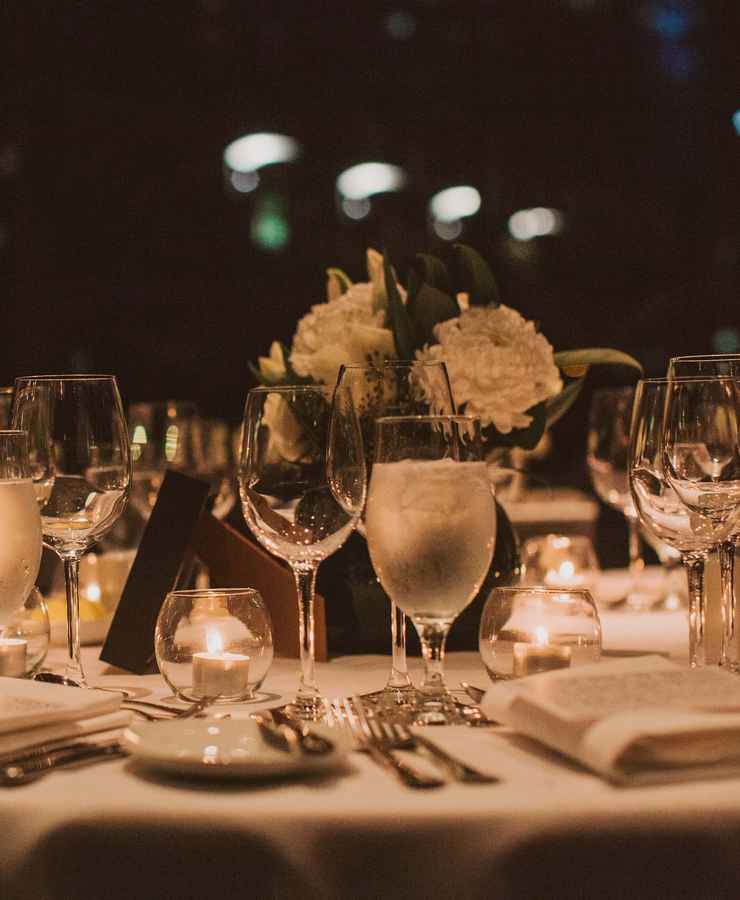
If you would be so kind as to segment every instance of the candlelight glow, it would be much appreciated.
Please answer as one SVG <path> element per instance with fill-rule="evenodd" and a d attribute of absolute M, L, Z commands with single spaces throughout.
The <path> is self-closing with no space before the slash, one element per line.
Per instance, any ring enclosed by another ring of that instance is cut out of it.
<path fill-rule="evenodd" d="M 93 582 L 88 584 L 85 591 L 87 599 L 92 602 L 99 602 L 101 597 L 101 590 L 100 586 L 97 582 Z"/>
<path fill-rule="evenodd" d="M 565 560 L 560 564 L 558 572 L 559 575 L 564 578 L 572 578 L 575 573 L 575 564 L 570 560 Z"/>
<path fill-rule="evenodd" d="M 535 644 L 538 646 L 546 646 L 549 642 L 549 634 L 547 628 L 541 625 L 536 627 L 534 632 L 535 636 Z"/>
<path fill-rule="evenodd" d="M 213 654 L 222 654 L 224 649 L 223 639 L 219 631 L 212 629 L 208 629 L 206 636 L 206 641 L 208 653 Z"/>

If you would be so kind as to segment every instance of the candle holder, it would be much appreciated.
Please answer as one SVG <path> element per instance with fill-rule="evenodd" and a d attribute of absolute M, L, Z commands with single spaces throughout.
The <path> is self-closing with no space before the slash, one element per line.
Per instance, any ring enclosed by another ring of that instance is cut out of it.
<path fill-rule="evenodd" d="M 171 689 L 181 699 L 190 701 L 213 696 L 219 702 L 235 702 L 254 698 L 255 692 L 261 685 L 273 659 L 273 641 L 270 615 L 259 593 L 249 588 L 173 591 L 168 594 L 158 616 L 155 631 L 155 653 L 160 672 Z"/>
<path fill-rule="evenodd" d="M 30 677 L 39 669 L 47 654 L 50 636 L 50 624 L 48 610 L 45 600 L 38 588 L 34 587 L 29 594 L 24 604 L 11 615 L 5 628 L 0 629 L 0 676 L 21 677 Z"/>
<path fill-rule="evenodd" d="M 574 536 L 559 534 L 548 534 L 543 536 L 531 538 L 525 542 L 522 553 L 522 560 L 524 568 L 522 583 L 558 589 L 594 589 L 599 572 L 599 566 L 591 540 L 585 536 Z"/>
<path fill-rule="evenodd" d="M 491 681 L 521 677 L 551 670 L 596 662 L 601 658 L 601 630 L 599 618 L 593 599 L 587 590 L 570 590 L 520 586 L 494 589 L 485 605 L 481 619 L 479 635 L 480 654 Z"/>

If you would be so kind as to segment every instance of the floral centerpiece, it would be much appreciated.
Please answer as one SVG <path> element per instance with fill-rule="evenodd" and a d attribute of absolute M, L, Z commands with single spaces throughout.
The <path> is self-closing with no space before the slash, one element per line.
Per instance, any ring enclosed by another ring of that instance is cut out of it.
<path fill-rule="evenodd" d="M 341 364 L 381 364 L 389 360 L 445 360 L 458 411 L 480 417 L 485 441 L 491 452 L 503 447 L 535 448 L 548 427 L 558 420 L 577 399 L 592 364 L 616 364 L 641 369 L 638 362 L 623 352 L 606 348 L 555 351 L 537 325 L 501 302 L 496 280 L 484 259 L 472 247 L 456 244 L 447 262 L 427 254 L 417 255 L 404 287 L 399 281 L 388 257 L 370 248 L 367 252 L 368 282 L 354 283 L 338 268 L 327 269 L 327 301 L 315 305 L 300 319 L 290 347 L 274 341 L 268 356 L 259 358 L 253 373 L 262 384 L 335 383 Z M 363 641 L 370 631 L 379 633 L 387 645 L 386 610 L 375 595 L 380 589 L 369 562 L 362 538 L 351 539 L 319 572 L 319 589 L 325 596 L 348 587 L 359 625 L 339 651 L 386 649 Z M 493 567 L 481 594 L 517 570 L 518 557 L 513 530 L 499 507 L 497 546 Z M 290 417 L 276 415 L 272 429 L 286 456 L 301 449 L 291 444 Z M 456 623 L 458 634 L 468 616 L 468 631 L 477 629 L 475 601 Z"/>
<path fill-rule="evenodd" d="M 473 248 L 455 244 L 450 266 L 434 256 L 419 254 L 403 289 L 388 259 L 372 249 L 367 251 L 368 282 L 354 283 L 339 268 L 327 270 L 327 301 L 315 305 L 299 322 L 290 348 L 274 341 L 268 357 L 260 357 L 253 374 L 264 384 L 315 382 L 334 385 L 341 364 L 380 364 L 391 359 L 445 360 L 459 411 L 480 417 L 485 439 L 490 447 L 515 446 L 530 450 L 538 443 L 545 430 L 564 414 L 580 394 L 588 367 L 597 363 L 620 364 L 640 369 L 639 363 L 627 354 L 603 347 L 556 352 L 536 324 L 501 302 L 496 282 L 488 265 Z"/>

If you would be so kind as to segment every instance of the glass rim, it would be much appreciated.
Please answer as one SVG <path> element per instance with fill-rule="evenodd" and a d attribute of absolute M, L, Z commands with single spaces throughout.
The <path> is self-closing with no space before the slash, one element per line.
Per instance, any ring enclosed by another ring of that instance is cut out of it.
<path fill-rule="evenodd" d="M 495 586 L 491 592 L 530 593 L 549 596 L 568 594 L 588 595 L 593 601 L 593 596 L 588 588 L 578 587 L 566 587 L 558 588 L 535 585 L 521 585 Z"/>
<path fill-rule="evenodd" d="M 736 352 L 735 353 L 727 352 L 729 353 L 705 354 L 696 354 L 673 356 L 669 358 L 669 363 L 676 361 L 705 360 L 718 359 L 736 359 L 740 360 L 740 353 Z"/>
<path fill-rule="evenodd" d="M 239 595 L 245 595 L 243 594 L 262 596 L 256 588 L 248 587 L 220 588 L 207 588 L 177 589 L 167 592 L 167 597 L 175 596 L 182 597 L 216 596 Z"/>
<path fill-rule="evenodd" d="M 412 422 L 422 423 L 426 422 L 433 423 L 453 422 L 472 423 L 481 423 L 480 417 L 474 416 L 468 416 L 460 414 L 442 414 L 440 415 L 417 415 L 385 416 L 377 417 L 375 420 L 376 425 L 391 423 Z"/>
<path fill-rule="evenodd" d="M 637 386 L 644 385 L 655 385 L 679 383 L 713 383 L 727 381 L 740 381 L 740 373 L 736 375 L 723 374 L 719 375 L 679 376 L 675 377 L 667 376 L 641 379 L 637 382 Z"/>
<path fill-rule="evenodd" d="M 0 429 L 0 437 L 25 436 L 27 439 L 28 435 L 28 432 L 22 429 L 6 428 L 8 429 Z"/>
<path fill-rule="evenodd" d="M 360 363 L 351 363 L 341 364 L 340 369 L 376 370 L 381 371 L 387 368 L 395 368 L 405 366 L 436 366 L 443 365 L 446 367 L 446 360 L 428 360 L 406 359 L 399 359 L 395 360 L 390 360 L 379 365 Z"/>
<path fill-rule="evenodd" d="M 281 393 L 286 393 L 300 391 L 317 391 L 333 393 L 335 387 L 321 383 L 315 384 L 301 384 L 289 385 L 285 384 L 272 386 L 264 385 L 257 386 L 249 389 L 248 394 Z"/>
<path fill-rule="evenodd" d="M 15 380 L 16 385 L 22 382 L 33 381 L 93 381 L 108 380 L 117 381 L 116 376 L 111 374 L 93 374 L 82 373 L 78 374 L 46 375 L 30 375 L 18 376 Z"/>

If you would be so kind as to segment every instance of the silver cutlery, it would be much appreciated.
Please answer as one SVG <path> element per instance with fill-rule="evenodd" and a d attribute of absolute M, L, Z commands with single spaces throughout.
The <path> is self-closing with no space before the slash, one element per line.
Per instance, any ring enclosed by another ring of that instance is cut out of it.
<path fill-rule="evenodd" d="M 35 780 L 51 770 L 56 768 L 86 761 L 125 756 L 126 752 L 118 740 L 105 743 L 73 743 L 20 759 L 14 762 L 7 763 L 0 768 L 0 785 L 7 787 L 23 785 Z"/>
<path fill-rule="evenodd" d="M 164 704 L 154 702 L 135 699 L 127 699 L 122 702 L 121 707 L 125 709 L 129 709 L 136 712 L 143 712 L 137 707 L 144 707 L 160 711 L 170 715 L 167 717 L 172 719 L 183 718 L 187 718 L 198 715 L 210 705 L 216 701 L 217 697 L 204 697 L 195 701 L 185 708 L 179 708 Z M 152 719 L 160 717 L 151 716 Z"/>
<path fill-rule="evenodd" d="M 365 750 L 377 764 L 394 774 L 404 785 L 416 789 L 427 789 L 440 787 L 447 783 L 443 780 L 420 772 L 410 766 L 395 755 L 377 727 L 377 723 L 371 725 L 372 719 L 367 717 L 361 699 L 355 696 L 351 701 L 344 699 L 333 702 L 330 711 L 336 724 L 348 726 L 352 732 L 360 749 Z"/>
<path fill-rule="evenodd" d="M 275 708 L 269 711 L 274 720 L 280 725 L 291 730 L 298 742 L 302 752 L 311 755 L 322 755 L 334 752 L 335 746 L 333 742 L 313 729 L 307 724 L 292 718 L 281 708 Z"/>
<path fill-rule="evenodd" d="M 476 704 L 480 703 L 485 695 L 485 691 L 468 683 L 469 682 L 461 681 L 460 686 Z"/>
<path fill-rule="evenodd" d="M 251 718 L 258 726 L 262 737 L 267 744 L 279 750 L 295 755 L 301 752 L 297 735 L 287 726 L 276 724 L 270 716 L 260 713 L 252 713 Z"/>
<path fill-rule="evenodd" d="M 441 765 L 453 779 L 464 783 L 491 784 L 501 781 L 498 777 L 481 771 L 456 758 L 425 736 L 411 730 L 404 724 L 398 722 L 381 720 L 381 725 L 388 741 L 400 749 L 416 749 L 421 748 L 426 751 L 433 760 Z"/>

